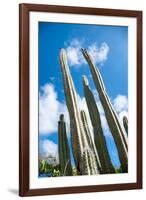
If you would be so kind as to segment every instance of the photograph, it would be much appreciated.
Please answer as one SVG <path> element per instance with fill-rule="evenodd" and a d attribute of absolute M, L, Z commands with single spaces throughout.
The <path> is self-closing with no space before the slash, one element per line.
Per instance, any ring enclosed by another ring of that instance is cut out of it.
<path fill-rule="evenodd" d="M 20 4 L 19 21 L 20 49 L 19 53 L 20 71 L 20 128 L 19 151 L 19 192 L 20 196 L 44 195 L 78 193 L 138 189 L 142 189 L 142 12 L 134 10 L 123 10 L 119 9 L 64 6 L 36 4 Z"/>
<path fill-rule="evenodd" d="M 65 23 L 40 22 L 38 26 L 38 47 L 39 87 L 38 85 L 39 93 L 39 138 L 38 143 L 39 153 L 38 157 L 39 163 L 38 176 L 41 178 L 47 177 L 68 176 L 96 175 L 122 173 L 128 173 L 128 26 L 120 26 L 104 25 Z"/>

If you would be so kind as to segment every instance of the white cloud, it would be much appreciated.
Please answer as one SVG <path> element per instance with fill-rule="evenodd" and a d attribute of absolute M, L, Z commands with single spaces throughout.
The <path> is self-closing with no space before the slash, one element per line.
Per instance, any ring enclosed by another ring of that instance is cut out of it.
<path fill-rule="evenodd" d="M 43 139 L 45 140 L 40 140 L 39 143 L 39 158 L 42 159 L 47 159 L 49 163 L 50 162 L 52 165 L 53 163 L 56 164 L 58 163 L 58 145 L 56 144 L 52 141 L 48 139 Z"/>
<path fill-rule="evenodd" d="M 58 145 L 53 142 L 52 141 L 48 139 L 43 139 L 45 140 L 40 140 L 39 145 L 39 152 L 42 156 L 47 157 L 50 155 L 54 156 L 52 157 L 56 157 L 56 156 L 58 149 Z"/>
<path fill-rule="evenodd" d="M 124 116 L 126 116 L 128 119 L 128 111 L 124 110 L 123 111 L 119 113 L 119 117 L 122 121 Z"/>
<path fill-rule="evenodd" d="M 83 48 L 85 47 L 85 43 L 84 41 L 80 41 L 77 39 L 73 39 L 70 43 L 66 43 L 66 49 L 69 65 L 72 66 L 80 67 L 82 64 L 86 64 L 87 63 L 84 58 L 81 52 L 81 48 Z M 95 43 L 91 43 L 93 44 L 89 45 L 87 49 L 89 53 L 92 57 L 95 64 L 103 64 L 103 62 L 105 62 L 107 58 L 109 50 L 109 47 L 107 43 L 105 42 L 104 42 L 99 46 Z"/>
<path fill-rule="evenodd" d="M 127 135 L 125 131 L 125 129 L 123 123 L 123 118 L 125 115 L 128 119 L 128 100 L 127 96 L 123 95 L 117 95 L 117 96 L 113 101 L 113 106 L 115 109 L 118 115 L 121 126 L 123 130 L 123 132 L 125 135 L 125 136 Z"/>
<path fill-rule="evenodd" d="M 92 56 L 94 63 L 102 63 L 106 61 L 109 50 L 109 45 L 108 47 L 107 43 L 103 42 L 99 48 L 96 43 L 92 44 L 88 47 L 88 51 L 91 56 Z"/>
<path fill-rule="evenodd" d="M 128 98 L 126 96 L 122 95 L 117 95 L 117 96 L 113 101 L 113 105 L 115 109 L 118 113 L 121 113 L 123 111 L 127 111 L 128 109 Z"/>
<path fill-rule="evenodd" d="M 58 124 L 58 122 L 60 114 L 64 114 L 67 125 L 68 127 L 69 119 L 68 113 L 67 109 L 66 104 L 59 101 L 58 102 L 57 92 L 56 92 L 53 84 L 45 84 L 41 89 L 41 91 L 39 95 L 39 133 L 42 134 L 51 134 L 57 132 Z"/>
<path fill-rule="evenodd" d="M 69 44 L 66 49 L 68 60 L 70 66 L 79 66 L 85 63 L 85 60 L 81 52 L 82 44 L 82 42 L 76 39 L 73 39 Z"/>

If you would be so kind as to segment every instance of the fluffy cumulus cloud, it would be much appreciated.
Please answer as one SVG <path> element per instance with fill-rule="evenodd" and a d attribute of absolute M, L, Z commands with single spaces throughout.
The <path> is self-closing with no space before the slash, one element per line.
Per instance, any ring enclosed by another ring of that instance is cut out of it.
<path fill-rule="evenodd" d="M 109 51 L 109 45 L 108 47 L 107 43 L 104 42 L 98 47 L 96 43 L 92 44 L 90 44 L 92 45 L 88 47 L 88 51 L 89 53 L 92 57 L 94 61 L 94 63 L 102 63 L 106 61 L 107 60 L 107 56 Z"/>
<path fill-rule="evenodd" d="M 117 95 L 117 96 L 113 101 L 113 105 L 118 114 L 119 119 L 124 133 L 125 133 L 125 130 L 123 124 L 123 118 L 125 115 L 128 119 L 128 100 L 127 96 L 123 95 Z"/>
<path fill-rule="evenodd" d="M 127 111 L 128 109 L 128 98 L 126 96 L 122 95 L 116 95 L 118 96 L 114 99 L 113 104 L 114 107 L 118 113 L 121 113 L 123 111 Z"/>
<path fill-rule="evenodd" d="M 40 140 L 39 143 L 39 159 L 44 159 L 49 160 L 47 161 L 51 164 L 57 164 L 58 162 L 58 145 L 56 144 L 52 141 L 48 139 L 43 139 L 45 140 Z"/>
<path fill-rule="evenodd" d="M 41 89 L 39 96 L 39 133 L 42 134 L 51 134 L 57 132 L 58 122 L 60 114 L 64 114 L 67 123 L 69 123 L 68 111 L 67 110 L 66 104 L 59 101 L 58 100 L 57 93 L 53 84 L 45 84 Z"/>
<path fill-rule="evenodd" d="M 69 64 L 71 66 L 82 66 L 80 65 L 85 64 L 85 60 L 81 52 L 82 44 L 83 46 L 83 41 L 79 41 L 78 39 L 73 39 L 71 42 L 66 44 L 67 47 L 66 48 L 67 55 Z"/>
<path fill-rule="evenodd" d="M 66 50 L 68 58 L 69 65 L 72 66 L 80 67 L 82 64 L 86 64 L 86 62 L 81 52 L 81 48 L 84 48 L 85 46 L 85 41 L 80 41 L 77 39 L 73 39 L 71 42 L 67 43 L 66 44 Z M 109 47 L 107 43 L 105 42 L 104 42 L 99 46 L 95 43 L 90 44 L 87 49 L 89 53 L 92 57 L 95 64 L 102 64 L 106 61 L 109 51 Z"/>

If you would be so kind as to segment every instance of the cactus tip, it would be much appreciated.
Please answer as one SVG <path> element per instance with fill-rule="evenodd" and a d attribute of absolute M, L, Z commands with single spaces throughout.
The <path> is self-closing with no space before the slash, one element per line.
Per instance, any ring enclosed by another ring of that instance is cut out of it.
<path fill-rule="evenodd" d="M 65 49 L 64 48 L 60 48 L 60 53 L 63 53 L 61 54 L 65 53 Z"/>
<path fill-rule="evenodd" d="M 82 110 L 81 109 L 81 113 L 84 113 L 86 111 Z"/>
<path fill-rule="evenodd" d="M 88 81 L 87 77 L 84 75 L 82 76 L 84 85 L 88 86 L 87 85 L 89 84 Z"/>
<path fill-rule="evenodd" d="M 60 116 L 60 120 L 63 121 L 64 119 L 64 115 L 62 113 Z"/>

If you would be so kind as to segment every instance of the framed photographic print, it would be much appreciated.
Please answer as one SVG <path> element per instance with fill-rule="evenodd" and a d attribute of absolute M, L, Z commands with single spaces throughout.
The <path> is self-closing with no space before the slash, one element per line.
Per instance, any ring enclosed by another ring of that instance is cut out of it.
<path fill-rule="evenodd" d="M 20 196 L 91 192 L 132 189 L 138 189 L 142 188 L 142 11 L 120 10 L 97 8 L 77 7 L 31 4 L 20 4 L 20 98 L 20 148 L 19 152 L 20 158 L 20 173 L 19 192 Z"/>

